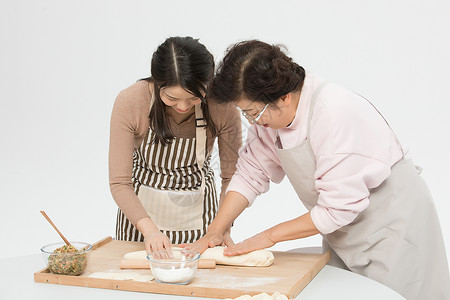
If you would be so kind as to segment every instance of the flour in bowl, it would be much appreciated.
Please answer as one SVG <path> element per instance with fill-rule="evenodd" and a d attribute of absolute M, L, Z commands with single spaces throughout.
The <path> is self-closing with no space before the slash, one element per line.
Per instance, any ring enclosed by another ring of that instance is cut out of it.
<path fill-rule="evenodd" d="M 164 282 L 173 283 L 186 283 L 191 280 L 194 276 L 196 270 L 191 268 L 177 268 L 173 267 L 169 269 L 153 267 L 152 270 L 153 274 L 157 280 Z"/>

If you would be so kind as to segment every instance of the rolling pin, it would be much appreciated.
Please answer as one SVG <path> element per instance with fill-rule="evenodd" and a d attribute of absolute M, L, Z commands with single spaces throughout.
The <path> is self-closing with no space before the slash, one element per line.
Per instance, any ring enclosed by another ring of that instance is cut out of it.
<path fill-rule="evenodd" d="M 120 261 L 120 268 L 123 269 L 148 269 L 150 268 L 149 263 L 147 260 L 137 259 L 124 259 Z M 216 261 L 213 259 L 199 259 L 198 264 L 198 268 L 201 269 L 214 269 L 216 266 Z"/>

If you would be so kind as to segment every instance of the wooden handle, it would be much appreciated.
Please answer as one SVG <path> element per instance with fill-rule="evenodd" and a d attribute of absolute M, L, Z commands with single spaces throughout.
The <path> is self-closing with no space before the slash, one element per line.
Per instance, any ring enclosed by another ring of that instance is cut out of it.
<path fill-rule="evenodd" d="M 41 213 L 53 227 L 64 241 L 68 246 L 71 246 L 70 242 L 68 241 L 58 229 L 50 219 L 44 211 L 40 211 Z"/>
<path fill-rule="evenodd" d="M 112 241 L 112 237 L 110 236 L 106 236 L 106 237 L 96 242 L 92 245 L 92 250 L 94 250 Z"/>
<path fill-rule="evenodd" d="M 216 261 L 213 259 L 199 259 L 198 268 L 203 269 L 214 269 L 216 266 Z"/>
<path fill-rule="evenodd" d="M 120 268 L 123 269 L 146 269 L 150 268 L 149 263 L 147 260 L 137 259 L 125 259 L 120 261 Z M 216 261 L 213 259 L 199 259 L 198 268 L 201 269 L 212 269 L 216 267 Z"/>

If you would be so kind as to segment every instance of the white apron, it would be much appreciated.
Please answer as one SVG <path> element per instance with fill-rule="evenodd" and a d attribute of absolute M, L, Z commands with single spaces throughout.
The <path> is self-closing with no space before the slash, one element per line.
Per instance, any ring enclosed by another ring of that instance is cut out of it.
<path fill-rule="evenodd" d="M 393 166 L 391 175 L 378 187 L 370 191 L 370 204 L 352 223 L 332 233 L 323 236 L 323 249 L 332 251 L 331 265 L 346 269 L 373 279 L 393 289 L 408 299 L 450 299 L 450 283 L 447 259 L 440 226 L 434 204 L 430 192 L 410 159 L 402 159 Z M 315 101 L 323 85 L 317 88 L 311 99 L 308 126 L 308 139 L 302 144 L 290 149 L 283 149 L 278 138 L 275 144 L 282 167 L 299 197 L 307 209 L 311 210 L 317 203 L 319 193 L 315 188 L 314 174 L 316 169 L 316 160 L 309 141 L 309 126 Z"/>

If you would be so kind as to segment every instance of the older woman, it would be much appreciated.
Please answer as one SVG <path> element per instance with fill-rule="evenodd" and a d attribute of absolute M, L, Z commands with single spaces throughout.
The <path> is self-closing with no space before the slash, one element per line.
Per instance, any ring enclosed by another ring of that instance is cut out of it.
<path fill-rule="evenodd" d="M 279 48 L 260 41 L 245 41 L 231 47 L 222 62 L 213 84 L 213 93 L 217 99 L 225 103 L 234 103 L 251 124 L 246 146 L 241 150 L 236 172 L 229 184 L 224 202 L 205 236 L 189 248 L 200 251 L 223 242 L 225 231 L 240 213 L 262 193 L 268 191 L 270 181 L 279 182 L 286 175 L 309 212 L 296 218 L 274 226 L 236 245 L 230 244 L 223 254 L 235 255 L 273 246 L 277 242 L 302 238 L 320 233 L 323 237 L 324 247 L 332 251 L 332 264 L 374 279 L 390 287 L 409 299 L 449 299 L 450 284 L 447 260 L 440 226 L 432 198 L 424 181 L 386 121 L 368 100 L 336 84 L 326 82 L 308 74 Z"/>

